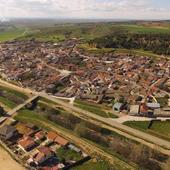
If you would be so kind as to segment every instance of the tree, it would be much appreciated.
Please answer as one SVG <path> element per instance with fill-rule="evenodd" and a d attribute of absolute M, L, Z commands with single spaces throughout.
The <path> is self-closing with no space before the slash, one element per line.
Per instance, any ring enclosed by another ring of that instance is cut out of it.
<path fill-rule="evenodd" d="M 82 122 L 76 125 L 74 130 L 76 134 L 77 134 L 81 137 L 86 137 L 88 130 L 88 128 L 86 126 L 84 122 Z"/>
<path fill-rule="evenodd" d="M 5 112 L 4 108 L 0 106 L 0 114 L 2 117 L 5 113 Z"/>

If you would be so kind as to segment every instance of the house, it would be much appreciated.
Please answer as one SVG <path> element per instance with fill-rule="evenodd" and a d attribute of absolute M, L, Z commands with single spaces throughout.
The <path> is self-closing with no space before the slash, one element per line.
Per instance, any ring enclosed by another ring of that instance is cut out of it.
<path fill-rule="evenodd" d="M 135 115 L 139 114 L 139 110 L 140 106 L 138 105 L 132 105 L 130 106 L 130 110 L 129 114 L 131 115 Z"/>
<path fill-rule="evenodd" d="M 34 155 L 33 159 L 36 164 L 39 165 L 41 164 L 50 158 L 51 158 L 56 155 L 54 153 L 49 147 L 41 146 L 43 147 L 38 148 L 38 153 Z"/>
<path fill-rule="evenodd" d="M 113 105 L 113 110 L 117 111 L 121 111 L 121 109 L 123 105 L 123 103 L 120 103 L 118 102 Z"/>
<path fill-rule="evenodd" d="M 57 136 L 55 139 L 55 142 L 62 146 L 65 146 L 69 144 L 69 141 L 68 141 L 62 137 L 61 136 Z"/>
<path fill-rule="evenodd" d="M 4 125 L 4 126 L 0 128 L 0 138 L 7 140 L 11 138 L 17 134 L 18 132 L 15 128 L 15 127 L 8 125 Z"/>
<path fill-rule="evenodd" d="M 44 139 L 45 139 L 45 135 L 43 131 L 41 131 L 37 132 L 34 136 L 35 136 L 35 138 L 36 141 L 40 141 Z"/>
<path fill-rule="evenodd" d="M 50 141 L 57 143 L 62 146 L 65 146 L 70 142 L 68 141 L 62 137 L 57 134 L 53 132 L 49 132 L 47 135 L 47 139 Z"/>
<path fill-rule="evenodd" d="M 51 131 L 49 133 L 48 131 L 47 138 L 48 140 L 54 142 L 56 137 L 57 137 L 57 134 Z"/>
<path fill-rule="evenodd" d="M 31 147 L 32 149 L 35 145 L 36 147 L 36 144 L 34 140 L 29 136 L 25 137 L 18 142 L 18 147 L 25 151 L 27 151 L 31 150 Z"/>

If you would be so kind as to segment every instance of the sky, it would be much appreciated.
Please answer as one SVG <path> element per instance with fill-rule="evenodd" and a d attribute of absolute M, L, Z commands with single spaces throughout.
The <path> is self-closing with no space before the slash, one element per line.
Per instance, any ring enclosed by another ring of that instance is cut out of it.
<path fill-rule="evenodd" d="M 170 0 L 0 0 L 0 18 L 5 19 L 13 17 L 22 18 L 74 18 L 81 19 L 79 18 L 90 19 L 170 19 Z"/>

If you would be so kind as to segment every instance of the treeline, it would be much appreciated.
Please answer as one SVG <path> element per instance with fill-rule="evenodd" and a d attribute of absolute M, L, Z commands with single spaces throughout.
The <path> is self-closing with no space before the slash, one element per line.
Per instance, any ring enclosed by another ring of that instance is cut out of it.
<path fill-rule="evenodd" d="M 140 49 L 152 51 L 153 53 L 161 55 L 162 54 L 166 55 L 170 55 L 170 36 L 167 34 L 130 34 L 126 33 L 128 34 L 116 34 L 108 36 L 106 36 L 94 39 L 94 40 L 89 41 L 89 43 L 94 45 L 98 48 L 118 48 L 135 49 Z"/>

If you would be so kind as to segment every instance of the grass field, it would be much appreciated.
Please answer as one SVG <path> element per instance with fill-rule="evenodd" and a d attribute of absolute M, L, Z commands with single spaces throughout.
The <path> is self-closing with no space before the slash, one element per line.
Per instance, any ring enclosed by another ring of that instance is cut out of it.
<path fill-rule="evenodd" d="M 145 131 L 146 129 L 147 131 L 150 122 L 148 121 L 128 121 L 124 123 L 126 125 L 133 128 Z"/>
<path fill-rule="evenodd" d="M 129 33 L 138 33 L 151 34 L 149 33 L 156 34 L 160 34 L 158 33 L 163 34 L 170 34 L 170 28 L 166 27 L 159 27 L 159 28 L 155 26 L 149 27 L 142 25 L 125 24 L 124 24 L 123 25 L 119 25 L 117 26 L 118 28 L 127 30 Z"/>
<path fill-rule="evenodd" d="M 52 26 L 48 26 L 45 28 L 35 28 L 35 30 L 40 30 L 34 32 L 34 30 L 31 31 L 34 33 L 31 33 L 25 36 L 25 38 L 35 38 L 39 40 L 46 41 L 51 41 L 55 42 L 62 41 L 68 38 L 81 38 L 86 40 L 90 40 L 95 38 L 113 34 L 116 32 L 127 33 L 132 33 L 159 34 L 170 34 L 170 28 L 165 26 L 160 27 L 154 26 L 150 27 L 142 25 L 129 24 L 125 24 L 105 23 L 91 23 L 93 24 L 87 23 L 89 24 L 67 24 Z"/>
<path fill-rule="evenodd" d="M 109 112 L 103 111 L 101 107 L 97 105 L 89 103 L 84 101 L 78 100 L 76 100 L 74 105 L 77 107 L 81 108 L 82 109 L 93 113 L 106 118 L 117 118 L 117 116 Z"/>
<path fill-rule="evenodd" d="M 12 89 L 6 88 L 8 87 L 0 86 L 0 91 L 5 92 L 5 95 L 7 96 L 0 96 L 0 102 L 2 103 L 9 108 L 11 108 L 11 109 L 17 106 L 17 105 L 16 101 L 18 97 L 18 99 L 22 99 L 26 100 L 28 97 L 25 95 L 19 92 Z M 14 98 L 12 99 L 11 100 L 10 96 L 14 96 Z M 16 99 L 15 97 L 16 96 Z M 15 98 L 15 100 L 14 99 Z"/>
<path fill-rule="evenodd" d="M 4 86 L 0 86 L 0 90 L 6 91 L 7 93 L 11 93 L 15 95 L 24 99 L 27 99 L 29 97 L 24 94 L 18 91 L 5 87 Z"/>
<path fill-rule="evenodd" d="M 13 102 L 9 100 L 4 97 L 0 96 L 0 102 L 2 103 L 9 108 L 11 108 L 11 109 L 17 106 L 16 105 L 14 102 Z"/>
<path fill-rule="evenodd" d="M 152 125 L 150 129 L 148 129 L 149 123 L 151 122 L 147 121 L 141 121 L 143 122 L 139 121 L 141 122 L 137 121 L 127 121 L 129 122 L 125 122 L 124 124 L 130 127 L 140 130 L 150 133 L 156 136 L 161 137 L 165 139 L 170 140 L 170 121 L 161 122 L 157 122 L 155 121 Z"/>
<path fill-rule="evenodd" d="M 151 130 L 161 135 L 168 137 L 170 140 L 170 121 L 166 121 L 168 122 L 154 122 L 151 128 Z"/>
<path fill-rule="evenodd" d="M 107 161 L 101 160 L 99 161 L 90 161 L 86 163 L 85 163 L 81 166 L 76 167 L 71 170 L 87 170 L 85 169 L 90 170 L 114 170 L 115 168 L 110 165 Z"/>
<path fill-rule="evenodd" d="M 0 33 L 0 40 L 1 42 L 5 41 L 12 40 L 21 36 L 22 36 L 23 32 L 24 34 L 24 29 L 22 28 L 11 28 L 9 29 L 8 29 L 2 32 L 1 30 Z"/>

